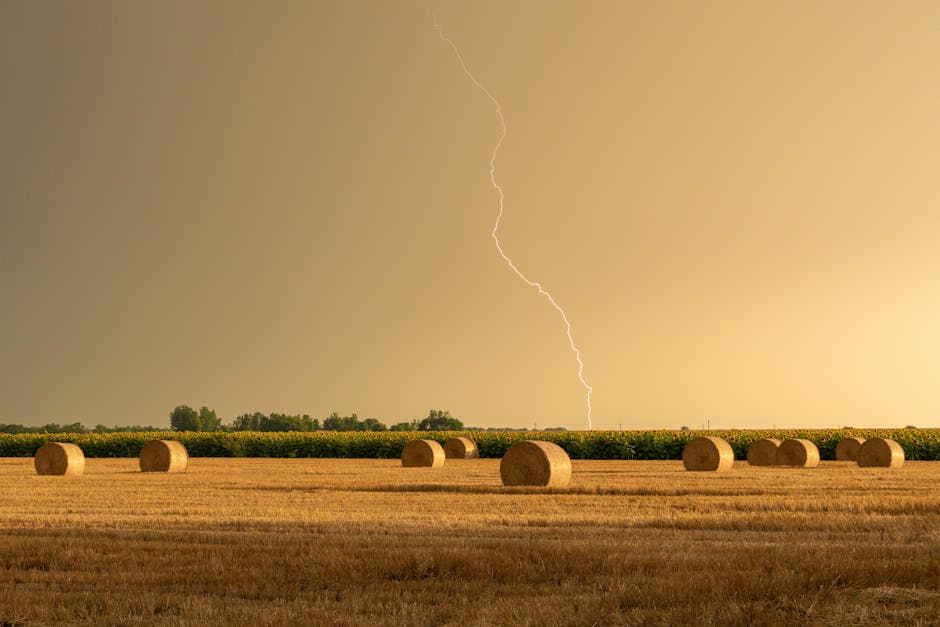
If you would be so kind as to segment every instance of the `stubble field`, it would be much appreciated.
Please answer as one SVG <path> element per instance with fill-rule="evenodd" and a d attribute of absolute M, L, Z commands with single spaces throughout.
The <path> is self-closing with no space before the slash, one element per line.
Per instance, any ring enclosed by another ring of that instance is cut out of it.
<path fill-rule="evenodd" d="M 934 624 L 940 612 L 940 462 L 909 462 L 898 470 L 862 469 L 849 462 L 823 462 L 815 469 L 753 468 L 739 461 L 728 474 L 686 473 L 678 461 L 573 461 L 572 487 L 555 491 L 501 488 L 498 459 L 449 460 L 443 469 L 404 469 L 397 460 L 193 458 L 185 475 L 141 474 L 134 459 L 88 459 L 84 477 L 36 477 L 29 458 L 0 458 L 0 625 L 92 623 L 101 624 L 515 624 Z"/>

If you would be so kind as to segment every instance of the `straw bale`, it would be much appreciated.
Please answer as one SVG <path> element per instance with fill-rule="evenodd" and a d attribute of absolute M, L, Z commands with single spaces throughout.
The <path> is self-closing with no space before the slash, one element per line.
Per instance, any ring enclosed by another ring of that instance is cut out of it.
<path fill-rule="evenodd" d="M 438 468 L 444 465 L 445 458 L 445 453 L 443 448 L 439 442 L 433 440 L 423 439 L 418 439 L 410 442 L 404 447 L 401 458 L 403 467 L 425 467 Z"/>
<path fill-rule="evenodd" d="M 504 486 L 540 486 L 562 488 L 569 484 L 571 476 L 571 461 L 564 449 L 554 443 L 543 441 L 527 440 L 514 443 L 502 458 L 500 465 L 500 474 Z"/>
<path fill-rule="evenodd" d="M 755 441 L 749 447 L 747 453 L 747 460 L 750 466 L 771 466 L 776 465 L 776 458 L 777 450 L 782 441 L 775 438 L 768 438 Z"/>
<path fill-rule="evenodd" d="M 85 457 L 80 447 L 71 443 L 47 442 L 38 449 L 35 455 L 34 464 L 37 475 L 82 475 L 85 467 Z"/>
<path fill-rule="evenodd" d="M 689 471 L 726 471 L 732 467 L 734 460 L 733 450 L 728 442 L 720 438 L 709 436 L 703 436 L 691 441 L 685 446 L 682 456 L 685 469 Z"/>
<path fill-rule="evenodd" d="M 180 441 L 158 440 L 151 440 L 144 445 L 140 453 L 139 462 L 141 471 L 148 472 L 182 473 L 186 471 L 188 464 L 188 454 L 184 445 Z"/>
<path fill-rule="evenodd" d="M 819 463 L 820 458 L 817 446 L 811 441 L 804 439 L 787 439 L 778 446 L 776 460 L 777 465 L 809 468 L 816 467 Z"/>
<path fill-rule="evenodd" d="M 479 458 L 478 450 L 475 442 L 469 438 L 459 437 L 447 439 L 443 445 L 446 458 L 464 459 Z"/>
<path fill-rule="evenodd" d="M 858 449 L 857 462 L 860 467 L 877 467 L 896 468 L 902 466 L 905 460 L 905 454 L 903 449 L 895 440 L 880 438 L 873 438 L 865 441 Z"/>
<path fill-rule="evenodd" d="M 865 442 L 865 438 L 853 437 L 848 437 L 840 441 L 837 445 L 835 453 L 837 461 L 856 461 L 859 447 Z"/>

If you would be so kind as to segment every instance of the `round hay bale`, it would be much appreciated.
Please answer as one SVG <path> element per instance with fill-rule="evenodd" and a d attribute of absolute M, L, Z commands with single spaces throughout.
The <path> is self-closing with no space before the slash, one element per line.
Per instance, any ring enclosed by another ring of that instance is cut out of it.
<path fill-rule="evenodd" d="M 460 437 L 447 439 L 443 445 L 446 458 L 464 459 L 479 458 L 478 450 L 474 441 L 468 438 Z"/>
<path fill-rule="evenodd" d="M 733 450 L 728 442 L 720 438 L 708 436 L 703 436 L 689 442 L 683 450 L 682 458 L 685 469 L 689 471 L 726 471 L 732 467 L 734 460 Z"/>
<path fill-rule="evenodd" d="M 561 488 L 569 485 L 571 474 L 571 461 L 565 450 L 551 442 L 531 440 L 514 443 L 504 455 L 500 464 L 500 475 L 504 486 L 539 486 Z"/>
<path fill-rule="evenodd" d="M 403 467 L 425 467 L 438 468 L 444 465 L 445 457 L 444 449 L 439 442 L 433 440 L 423 439 L 410 441 L 404 448 L 401 457 Z"/>
<path fill-rule="evenodd" d="M 750 466 L 771 466 L 776 465 L 776 458 L 777 450 L 781 443 L 781 440 L 774 438 L 768 438 L 755 441 L 749 447 L 747 451 L 747 460 Z"/>
<path fill-rule="evenodd" d="M 837 461 L 856 461 L 859 447 L 865 442 L 865 438 L 853 437 L 849 437 L 840 441 L 837 445 L 835 453 Z"/>
<path fill-rule="evenodd" d="M 139 462 L 142 472 L 156 472 L 181 473 L 186 471 L 188 463 L 188 454 L 184 445 L 180 441 L 158 440 L 151 440 L 144 445 L 140 453 Z"/>
<path fill-rule="evenodd" d="M 818 449 L 814 442 L 804 439 L 788 439 L 781 443 L 777 450 L 776 461 L 777 465 L 786 466 L 810 468 L 817 466 L 820 460 Z"/>
<path fill-rule="evenodd" d="M 82 475 L 85 467 L 85 457 L 80 447 L 71 443 L 47 442 L 40 447 L 35 454 L 34 463 L 35 469 L 38 475 Z"/>
<path fill-rule="evenodd" d="M 894 440 L 882 438 L 873 438 L 865 441 L 859 448 L 857 454 L 857 462 L 860 467 L 876 467 L 897 468 L 904 464 L 905 454 L 903 448 Z"/>

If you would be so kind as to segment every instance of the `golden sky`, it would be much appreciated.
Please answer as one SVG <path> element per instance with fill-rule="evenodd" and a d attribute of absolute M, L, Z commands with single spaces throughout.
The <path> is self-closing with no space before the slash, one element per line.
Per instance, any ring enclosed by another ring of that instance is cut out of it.
<path fill-rule="evenodd" d="M 587 427 L 585 396 L 558 312 L 510 272 L 489 237 L 498 208 L 487 165 L 500 128 L 492 104 L 465 76 L 420 2 L 0 2 L 0 422 L 165 423 L 177 403 L 213 406 L 226 421 L 241 412 L 352 413 L 398 423 L 442 407 L 474 426 Z M 500 241 L 521 270 L 545 286 L 567 312 L 593 394 L 594 428 L 841 426 L 940 426 L 940 182 L 940 5 L 934 2 L 623 2 L 452 2 L 431 4 L 475 75 L 500 101 L 509 129 L 495 168 L 506 195 Z"/>

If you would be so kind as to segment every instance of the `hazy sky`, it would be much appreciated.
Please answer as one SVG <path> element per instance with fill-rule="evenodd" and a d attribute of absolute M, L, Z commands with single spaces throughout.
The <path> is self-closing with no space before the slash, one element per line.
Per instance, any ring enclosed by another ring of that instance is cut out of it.
<path fill-rule="evenodd" d="M 0 1 L 0 422 L 164 423 L 177 403 L 213 406 L 225 421 L 242 412 L 352 413 L 398 423 L 440 407 L 474 425 L 587 427 L 585 396 L 558 312 L 508 270 L 489 235 L 498 209 L 487 166 L 500 127 L 491 104 L 463 73 L 419 2 L 40 2 Z M 506 196 L 501 242 L 522 271 L 544 284 L 568 313 L 594 393 L 594 428 L 711 427 L 940 425 L 940 77 L 940 4 L 933 2 L 625 2 L 499 2 L 431 3 L 477 77 L 500 100 L 509 128 L 495 170 Z"/>

